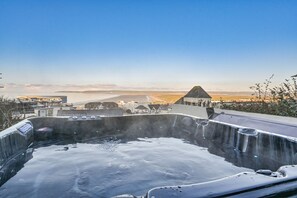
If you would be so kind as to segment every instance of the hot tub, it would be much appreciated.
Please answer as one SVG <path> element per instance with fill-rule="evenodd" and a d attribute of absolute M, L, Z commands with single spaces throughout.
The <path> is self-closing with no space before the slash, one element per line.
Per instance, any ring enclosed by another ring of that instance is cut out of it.
<path fill-rule="evenodd" d="M 127 197 L 142 196 L 151 198 L 166 197 L 214 197 L 223 196 L 236 197 L 289 196 L 297 193 L 297 169 L 294 165 L 297 161 L 297 146 L 295 138 L 272 134 L 271 133 L 210 120 L 206 120 L 180 114 L 166 114 L 162 115 L 139 115 L 115 117 L 104 117 L 85 119 L 60 117 L 42 118 L 34 118 L 23 121 L 0 133 L 0 197 Z"/>

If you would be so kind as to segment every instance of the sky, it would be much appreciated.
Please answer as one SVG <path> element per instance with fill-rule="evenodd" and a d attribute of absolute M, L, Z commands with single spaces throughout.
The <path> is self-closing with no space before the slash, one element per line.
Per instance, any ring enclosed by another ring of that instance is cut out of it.
<path fill-rule="evenodd" d="M 0 0 L 0 70 L 3 78 L 0 82 L 5 85 L 6 89 L 41 89 L 48 88 L 60 90 L 65 88 L 72 89 L 129 89 L 134 88 L 182 90 L 187 90 L 196 85 L 202 85 L 206 90 L 215 91 L 247 91 L 251 85 L 264 80 L 274 74 L 273 82 L 277 84 L 297 73 L 297 1 L 293 0 L 193 0 L 152 0 L 148 1 L 140 0 L 108 0 L 104 1 L 96 0 L 28 0 L 24 1 L 6 0 Z"/>

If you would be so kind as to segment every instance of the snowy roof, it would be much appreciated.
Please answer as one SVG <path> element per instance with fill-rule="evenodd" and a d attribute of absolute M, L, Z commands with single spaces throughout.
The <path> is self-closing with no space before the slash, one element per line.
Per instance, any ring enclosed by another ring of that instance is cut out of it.
<path fill-rule="evenodd" d="M 159 104 L 149 104 L 148 107 L 152 110 L 153 109 L 158 110 L 159 109 L 161 105 Z"/>
<path fill-rule="evenodd" d="M 148 108 L 142 105 L 137 106 L 135 109 L 142 110 L 147 110 Z"/>

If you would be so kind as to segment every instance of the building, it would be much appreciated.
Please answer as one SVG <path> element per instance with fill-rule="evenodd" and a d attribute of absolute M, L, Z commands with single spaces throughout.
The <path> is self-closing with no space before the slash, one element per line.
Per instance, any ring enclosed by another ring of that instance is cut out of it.
<path fill-rule="evenodd" d="M 48 99 L 51 101 L 59 101 L 63 103 L 67 103 L 67 96 L 41 96 Z"/>
<path fill-rule="evenodd" d="M 44 117 L 53 116 L 53 108 L 46 107 L 44 108 L 40 108 L 36 109 L 37 113 L 36 113 L 38 117 Z"/>
<path fill-rule="evenodd" d="M 90 103 L 86 103 L 84 106 L 85 109 L 91 110 L 102 109 L 102 103 L 100 102 L 88 102 Z"/>
<path fill-rule="evenodd" d="M 148 104 L 148 105 L 150 112 L 150 113 L 154 114 L 152 113 L 168 113 L 169 109 L 169 105 L 167 104 Z"/>
<path fill-rule="evenodd" d="M 150 113 L 158 113 L 160 110 L 161 105 L 159 104 L 148 104 L 149 110 L 150 108 Z"/>
<path fill-rule="evenodd" d="M 90 103 L 86 103 L 85 106 L 86 109 L 90 110 L 94 109 L 92 110 L 99 109 L 115 109 L 119 107 L 119 105 L 117 103 L 113 102 L 88 102 Z"/>
<path fill-rule="evenodd" d="M 135 113 L 148 113 L 149 112 L 149 108 L 148 108 L 143 105 L 140 105 L 135 108 Z"/>
<path fill-rule="evenodd" d="M 138 104 L 140 103 L 133 101 L 132 101 L 125 103 L 123 100 L 120 104 L 120 107 L 130 114 L 130 113 L 134 114 L 132 113 L 136 113 L 135 108 L 140 105 Z"/>
<path fill-rule="evenodd" d="M 114 109 L 119 107 L 119 105 L 115 102 L 102 102 L 102 105 L 104 109 Z"/>
<path fill-rule="evenodd" d="M 57 116 L 58 115 L 58 111 L 61 110 L 75 110 L 76 108 L 77 107 L 70 106 L 64 105 L 66 106 L 51 106 L 52 109 L 53 107 L 53 116 Z"/>
<path fill-rule="evenodd" d="M 56 104 L 67 103 L 67 96 L 21 96 L 17 98 L 19 99 L 18 100 L 22 102 L 36 102 L 44 104 Z"/>
<path fill-rule="evenodd" d="M 186 95 L 178 100 L 175 104 L 180 104 L 196 106 L 205 107 L 209 107 L 211 103 L 211 96 L 200 86 L 194 86 Z"/>

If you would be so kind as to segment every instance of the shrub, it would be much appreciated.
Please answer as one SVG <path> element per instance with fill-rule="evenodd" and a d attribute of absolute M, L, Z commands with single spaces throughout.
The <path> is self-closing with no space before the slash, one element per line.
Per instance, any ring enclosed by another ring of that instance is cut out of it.
<path fill-rule="evenodd" d="M 226 109 L 242 111 L 258 113 L 270 114 L 275 115 L 286 116 L 297 117 L 297 83 L 295 77 L 291 77 L 291 80 L 286 79 L 284 82 L 277 86 L 271 88 L 271 84 L 273 76 L 273 74 L 270 78 L 266 79 L 264 83 L 257 83 L 249 88 L 254 91 L 253 95 L 255 99 L 251 98 L 249 102 L 240 102 L 242 103 L 234 102 L 228 105 L 222 101 L 221 108 Z"/>

